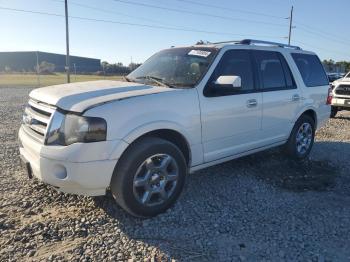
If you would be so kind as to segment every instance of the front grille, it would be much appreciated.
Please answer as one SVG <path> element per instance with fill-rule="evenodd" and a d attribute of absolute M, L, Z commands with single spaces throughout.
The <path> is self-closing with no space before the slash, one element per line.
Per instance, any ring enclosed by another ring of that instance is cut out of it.
<path fill-rule="evenodd" d="M 341 85 L 337 87 L 335 91 L 335 94 L 338 95 L 343 95 L 350 96 L 350 85 Z"/>
<path fill-rule="evenodd" d="M 25 111 L 23 117 L 23 127 L 26 132 L 35 139 L 40 142 L 44 144 L 46 134 L 51 118 L 51 117 L 55 110 L 55 107 L 49 105 L 45 103 L 31 99 L 30 99 L 27 106 L 26 105 Z"/>

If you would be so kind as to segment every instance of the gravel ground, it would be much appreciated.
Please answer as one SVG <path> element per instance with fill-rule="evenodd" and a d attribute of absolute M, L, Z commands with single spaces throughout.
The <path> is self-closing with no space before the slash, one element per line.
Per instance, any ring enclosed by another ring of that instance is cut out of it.
<path fill-rule="evenodd" d="M 350 113 L 341 113 L 338 118 L 330 120 L 326 126 L 320 130 L 310 159 L 302 163 L 296 163 L 285 158 L 277 149 L 257 154 L 203 170 L 190 176 L 184 192 L 175 206 L 167 212 L 153 219 L 143 220 L 131 217 L 113 203 L 111 196 L 94 198 L 77 196 L 60 193 L 36 180 L 28 180 L 20 165 L 18 153 L 17 135 L 23 108 L 30 88 L 0 88 L 0 222 L 0 261 L 125 261 L 229 261 L 350 261 L 350 166 Z"/>

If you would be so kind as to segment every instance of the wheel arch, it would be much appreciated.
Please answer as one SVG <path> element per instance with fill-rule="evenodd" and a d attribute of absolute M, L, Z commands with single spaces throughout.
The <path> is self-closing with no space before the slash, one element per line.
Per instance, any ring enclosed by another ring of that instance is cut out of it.
<path fill-rule="evenodd" d="M 288 138 L 291 136 L 293 129 L 295 125 L 299 118 L 303 115 L 307 115 L 311 117 L 314 120 L 315 124 L 315 130 L 317 127 L 317 115 L 316 110 L 310 107 L 311 108 L 307 108 L 301 111 L 294 120 L 293 125 L 289 133 Z"/>
<path fill-rule="evenodd" d="M 189 144 L 186 138 L 179 131 L 171 129 L 156 129 L 143 134 L 134 140 L 130 145 L 137 142 L 138 141 L 143 138 L 148 137 L 155 137 L 163 139 L 168 141 L 172 143 L 178 147 L 183 154 L 186 160 L 187 166 L 190 167 L 192 157 L 191 156 L 191 149 Z"/>
<path fill-rule="evenodd" d="M 315 125 L 315 129 L 317 126 L 317 115 L 316 111 L 312 109 L 307 109 L 309 110 L 304 111 L 302 115 L 307 115 L 311 117 L 314 121 Z"/>
<path fill-rule="evenodd" d="M 191 165 L 192 159 L 192 155 L 190 135 L 182 128 L 176 124 L 171 122 L 161 123 L 153 123 L 136 128 L 123 138 L 123 142 L 124 140 L 126 145 L 124 148 L 116 150 L 112 153 L 112 158 L 118 159 L 122 157 L 130 146 L 130 145 L 135 143 L 141 139 L 145 137 L 158 137 L 173 143 L 178 147 L 183 154 L 186 160 L 188 167 L 192 166 Z"/>
<path fill-rule="evenodd" d="M 299 113 L 295 119 L 294 122 L 295 124 L 297 120 L 303 115 L 307 115 L 311 117 L 314 121 L 315 125 L 315 129 L 317 127 L 317 123 L 318 121 L 317 117 L 317 113 L 315 109 L 311 107 L 307 108 L 306 108 L 299 112 Z"/>

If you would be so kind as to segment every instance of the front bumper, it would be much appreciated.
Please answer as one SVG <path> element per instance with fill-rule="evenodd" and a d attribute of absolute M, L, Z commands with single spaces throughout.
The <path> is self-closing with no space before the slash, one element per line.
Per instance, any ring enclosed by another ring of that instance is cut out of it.
<path fill-rule="evenodd" d="M 104 195 L 110 183 L 114 168 L 122 151 L 127 145 L 124 141 L 120 140 L 99 142 L 95 143 L 79 143 L 68 146 L 46 146 L 34 140 L 21 128 L 19 132 L 20 148 L 20 154 L 23 161 L 30 164 L 33 176 L 44 182 L 53 186 L 63 192 L 91 196 Z"/>

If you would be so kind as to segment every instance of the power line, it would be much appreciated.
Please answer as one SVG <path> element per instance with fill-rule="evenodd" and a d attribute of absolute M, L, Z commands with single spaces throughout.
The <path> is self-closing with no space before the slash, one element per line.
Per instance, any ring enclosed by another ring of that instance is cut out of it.
<path fill-rule="evenodd" d="M 305 28 L 299 26 L 299 27 L 296 28 L 309 34 L 310 34 L 320 37 L 324 39 L 330 40 L 330 41 L 344 45 L 348 47 L 350 44 L 349 42 L 346 42 L 341 40 L 335 39 L 331 37 L 326 36 L 317 32 L 309 30 Z"/>
<path fill-rule="evenodd" d="M 209 13 L 197 12 L 192 11 L 188 10 L 174 8 L 168 7 L 164 7 L 156 5 L 142 3 L 138 2 L 121 0 L 115 0 L 113 1 L 118 2 L 126 4 L 140 6 L 157 9 L 180 13 L 185 13 L 199 16 L 210 17 L 226 20 L 235 21 L 239 21 L 247 23 L 251 23 L 267 25 L 272 26 L 283 27 L 287 26 L 281 24 L 271 23 L 263 21 L 252 20 L 236 18 L 226 16 L 222 16 Z"/>
<path fill-rule="evenodd" d="M 222 32 L 218 32 L 202 30 L 190 28 L 182 28 L 157 25 L 151 25 L 125 22 L 112 20 L 98 19 L 85 17 L 75 16 L 69 16 L 69 18 L 80 20 L 98 22 L 126 25 L 133 26 L 148 28 L 162 29 L 165 30 L 179 31 L 190 32 L 203 33 L 217 35 L 223 35 L 238 36 L 245 37 L 249 36 L 258 37 L 269 37 L 267 36 L 252 35 L 236 34 Z M 14 8 L 2 7 L 0 5 L 0 10 L 4 10 L 11 11 L 26 13 L 36 14 L 50 16 L 61 17 L 65 17 L 64 15 L 53 13 L 44 12 L 31 10 L 27 10 Z"/>
<path fill-rule="evenodd" d="M 236 12 L 245 13 L 253 15 L 266 17 L 273 18 L 281 19 L 285 19 L 285 17 L 277 16 L 264 13 L 254 12 L 246 10 L 229 8 L 225 6 L 226 7 L 211 4 L 196 2 L 198 1 L 186 0 L 174 0 L 177 1 L 187 3 L 199 6 L 202 6 L 214 8 L 227 11 Z"/>
<path fill-rule="evenodd" d="M 329 32 L 326 32 L 319 29 L 314 28 L 305 24 L 299 23 L 295 23 L 304 28 L 305 29 L 301 28 L 301 29 L 311 34 L 313 34 L 335 42 L 337 42 L 348 46 L 350 42 L 350 39 L 348 40 L 349 42 L 347 43 L 343 41 L 339 41 L 339 40 L 328 37 L 327 36 L 329 35 L 333 35 L 335 37 L 340 38 L 340 37 L 333 34 Z M 277 16 L 268 15 L 263 13 L 250 12 L 250 11 L 234 9 L 229 8 L 210 4 L 201 3 L 191 0 L 174 0 L 177 1 L 182 2 L 189 3 L 201 6 L 205 6 L 224 10 L 234 11 L 238 11 L 258 15 L 277 18 L 285 19 L 285 18 Z M 292 13 L 294 12 L 292 10 L 291 15 L 288 19 L 290 19 L 291 23 L 290 22 L 291 27 L 289 33 L 288 41 L 290 42 L 291 36 L 291 29 L 295 28 L 292 23 Z M 345 39 L 342 35 L 341 39 Z M 326 37 L 324 34 L 326 34 Z M 119 0 L 114 0 L 117 1 Z M 322 32 L 324 33 L 323 35 Z M 292 9 L 293 10 L 293 6 Z"/>
<path fill-rule="evenodd" d="M 335 55 L 335 53 L 343 55 L 350 55 L 350 53 L 341 52 L 324 48 L 323 47 L 319 47 L 312 45 L 311 45 L 307 43 L 296 40 L 293 41 L 295 42 L 302 45 L 307 46 L 313 49 L 318 49 L 332 53 L 334 53 Z"/>
<path fill-rule="evenodd" d="M 227 20 L 244 21 L 244 22 L 255 23 L 265 24 L 277 26 L 286 26 L 280 24 L 270 23 L 259 21 L 248 20 L 223 16 L 214 15 L 206 13 L 196 12 L 185 10 L 178 9 L 174 8 L 164 7 L 148 4 L 136 2 L 128 0 L 114 0 L 114 1 L 132 5 L 141 6 L 159 9 L 171 11 L 175 12 L 186 13 L 202 16 L 208 16 L 216 18 L 219 18 Z M 302 28 L 300 29 L 308 32 L 308 33 L 328 39 L 334 42 L 337 42 L 348 46 L 350 44 L 345 42 L 333 39 L 325 36 L 317 32 L 316 33 L 306 29 Z M 194 3 L 198 3 L 191 0 L 175 0 L 178 1 L 182 1 Z M 294 29 L 293 25 L 292 24 L 292 29 Z M 290 39 L 291 35 L 287 38 Z M 291 18 L 287 18 L 290 19 L 291 21 Z"/>
<path fill-rule="evenodd" d="M 350 42 L 350 39 L 348 38 L 343 37 L 345 36 L 340 36 L 335 34 L 331 32 L 327 32 L 317 28 L 301 23 L 297 22 L 294 23 L 300 26 L 310 30 L 311 31 L 318 33 L 327 35 L 328 36 L 333 36 L 339 38 L 345 39 L 345 40 Z"/>
<path fill-rule="evenodd" d="M 147 28 L 151 28 L 167 30 L 178 31 L 191 32 L 204 33 L 218 35 L 223 35 L 240 36 L 244 37 L 248 36 L 253 37 L 259 37 L 280 38 L 278 37 L 267 36 L 251 35 L 235 34 L 220 32 L 208 31 L 195 29 L 185 28 L 172 27 L 151 25 L 135 23 L 131 23 L 111 20 L 98 19 L 85 17 L 73 16 L 69 16 L 69 18 L 86 21 L 97 22 L 126 25 L 130 26 L 134 26 Z M 35 14 L 64 18 L 66 16 L 61 14 L 44 12 L 31 10 L 27 10 L 14 8 L 4 7 L 0 6 L 0 10 L 12 11 L 17 12 Z M 344 55 L 349 55 L 348 53 L 331 50 L 320 47 L 316 47 L 312 45 L 299 41 L 295 41 L 295 42 L 312 48 L 321 49 L 331 53 L 336 53 Z"/>
<path fill-rule="evenodd" d="M 155 23 L 162 23 L 164 24 L 164 21 L 156 20 L 148 18 L 137 16 L 132 15 L 114 11 L 109 10 L 96 7 L 89 5 L 82 4 L 77 2 L 70 1 L 69 4 L 72 5 L 89 9 L 96 11 L 117 15 L 128 17 L 140 20 L 142 20 Z M 54 2 L 64 3 L 64 0 L 50 0 Z M 169 25 L 171 24 L 166 23 L 165 24 Z"/>
<path fill-rule="evenodd" d="M 164 23 L 163 21 L 145 18 L 122 13 L 104 9 L 96 7 L 89 5 L 81 4 L 76 2 L 70 1 L 70 4 L 89 9 L 102 12 L 111 14 L 120 15 L 127 17 L 143 20 L 156 23 L 158 24 L 160 23 Z M 169 25 L 180 29 L 193 30 L 192 28 L 184 27 L 181 26 L 181 27 L 171 24 L 167 23 L 165 23 L 165 25 Z M 275 36 L 265 36 L 267 35 L 262 36 L 256 35 L 257 37 L 276 38 L 281 38 L 283 37 Z M 51 1 L 60 2 L 65 2 L 62 0 L 53 0 Z M 243 36 L 253 36 L 248 34 L 249 35 L 240 35 Z M 227 34 L 228 35 L 233 35 L 228 33 Z M 221 34 L 226 34 L 225 32 Z"/>

